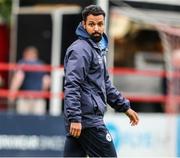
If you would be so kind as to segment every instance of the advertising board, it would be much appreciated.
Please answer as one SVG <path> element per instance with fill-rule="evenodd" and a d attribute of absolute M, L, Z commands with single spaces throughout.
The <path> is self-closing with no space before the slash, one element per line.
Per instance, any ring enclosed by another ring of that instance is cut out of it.
<path fill-rule="evenodd" d="M 29 156 L 47 156 L 51 157 L 56 156 L 62 156 L 63 150 L 64 149 L 65 133 L 64 125 L 62 117 L 44 116 L 25 116 L 12 114 L 6 115 L 8 114 L 0 114 L 0 156 L 6 156 L 4 157 L 13 156 L 19 157 L 22 156 L 24 157 Z"/>
<path fill-rule="evenodd" d="M 125 115 L 119 114 L 115 115 L 106 115 L 105 120 L 107 126 L 114 140 L 115 147 L 116 147 L 118 154 L 119 157 L 144 157 L 148 156 L 153 157 L 172 157 L 176 156 L 176 118 L 173 116 L 171 116 L 163 114 L 140 114 L 140 121 L 138 126 L 131 126 L 128 119 Z"/>

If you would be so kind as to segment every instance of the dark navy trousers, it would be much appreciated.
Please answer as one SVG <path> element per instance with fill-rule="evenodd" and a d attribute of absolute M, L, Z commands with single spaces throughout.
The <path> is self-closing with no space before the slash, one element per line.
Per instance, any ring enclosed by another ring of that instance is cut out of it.
<path fill-rule="evenodd" d="M 71 136 L 67 136 L 66 138 L 64 152 L 64 157 L 88 157 L 86 156 L 93 157 L 117 157 L 117 156 L 113 142 L 112 138 L 107 129 L 105 126 L 98 126 L 100 127 L 95 127 L 87 128 L 83 129 L 79 138 L 76 138 Z"/>

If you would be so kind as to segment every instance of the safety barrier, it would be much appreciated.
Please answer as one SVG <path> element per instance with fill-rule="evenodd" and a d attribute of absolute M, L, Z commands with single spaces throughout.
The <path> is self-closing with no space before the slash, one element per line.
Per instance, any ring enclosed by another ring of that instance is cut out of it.
<path fill-rule="evenodd" d="M 130 68 L 109 68 L 109 71 L 110 75 L 122 75 L 120 76 L 126 75 L 130 75 L 152 77 L 166 78 L 168 73 L 170 73 L 176 77 L 180 77 L 180 74 L 169 72 L 158 70 L 138 70 Z M 176 102 L 180 102 L 180 98 L 177 94 L 177 96 L 172 96 L 161 94 L 144 94 L 146 93 L 140 94 L 136 93 L 122 92 L 124 96 L 128 98 L 130 101 L 137 102 L 142 102 L 161 103 L 166 104 L 169 100 L 173 98 L 176 99 Z M 59 66 L 52 66 L 48 65 L 42 66 L 33 66 L 23 65 L 4 63 L 0 63 L 0 71 L 14 71 L 20 69 L 24 70 L 25 71 L 43 71 L 50 72 L 58 70 L 56 71 L 63 71 L 63 66 L 57 67 Z M 19 91 L 13 95 L 15 95 L 15 97 L 24 97 L 31 96 L 37 98 L 46 98 L 50 99 L 52 97 L 60 98 L 62 100 L 64 96 L 63 92 L 55 93 L 50 92 L 52 91 L 44 92 L 24 91 Z M 9 89 L 2 89 L 1 87 L 0 92 L 0 97 L 4 97 L 7 98 L 10 94 L 10 93 Z M 64 74 L 61 74 L 62 80 Z"/>
<path fill-rule="evenodd" d="M 24 71 L 32 71 L 36 72 L 40 71 L 51 72 L 53 70 L 63 70 L 63 67 L 51 66 L 50 65 L 36 66 L 22 65 L 16 64 L 0 63 L 0 71 L 15 71 L 19 69 L 23 70 Z M 61 97 L 59 98 L 63 99 L 63 92 L 62 92 L 58 94 L 52 94 L 49 92 L 42 91 L 40 92 L 34 91 L 20 90 L 14 93 L 15 98 L 16 97 L 26 97 L 30 96 L 36 98 L 46 98 L 50 99 L 52 96 L 57 97 Z M 0 91 L 0 97 L 8 97 L 10 93 L 12 93 L 9 89 L 5 89 L 1 88 Z"/>

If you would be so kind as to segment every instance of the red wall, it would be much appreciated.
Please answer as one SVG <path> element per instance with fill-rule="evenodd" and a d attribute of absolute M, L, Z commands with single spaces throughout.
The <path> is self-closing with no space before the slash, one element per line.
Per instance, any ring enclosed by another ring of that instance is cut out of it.
<path fill-rule="evenodd" d="M 9 27 L 5 26 L 7 25 L 1 24 L 0 25 L 0 63 L 3 62 L 3 63 L 6 62 L 6 64 L 9 60 Z M 6 71 L 0 71 L 0 75 L 3 79 L 4 81 L 4 85 L 1 87 L 0 88 L 7 88 L 8 86 L 8 72 Z M 7 104 L 7 99 L 5 98 L 1 98 L 0 96 L 0 108 L 1 110 L 6 108 Z"/>
<path fill-rule="evenodd" d="M 0 63 L 3 62 L 8 62 L 9 58 L 9 29 L 6 25 L 0 24 Z M 6 78 L 7 76 L 7 74 L 6 76 L 7 72 L 0 71 L 0 74 L 1 76 Z M 7 86 L 7 82 L 5 85 Z"/>

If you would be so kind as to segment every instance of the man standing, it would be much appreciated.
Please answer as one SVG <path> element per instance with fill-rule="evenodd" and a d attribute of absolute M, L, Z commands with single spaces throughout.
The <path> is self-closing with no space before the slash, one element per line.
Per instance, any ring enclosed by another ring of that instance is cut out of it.
<path fill-rule="evenodd" d="M 13 76 L 10 87 L 10 94 L 9 98 L 11 102 L 15 102 L 15 98 L 14 94 L 20 89 L 21 90 L 26 90 L 40 92 L 48 90 L 50 83 L 50 77 L 46 72 L 42 71 L 34 72 L 36 71 L 22 71 L 24 70 L 20 67 L 26 65 L 34 67 L 32 66 L 43 66 L 44 64 L 39 58 L 39 54 L 38 49 L 32 46 L 28 46 L 30 47 L 25 48 L 23 52 L 23 57 L 22 59 L 18 61 L 19 67 L 19 68 L 15 73 Z M 19 114 L 23 114 L 24 115 L 29 114 L 40 115 L 44 115 L 46 112 L 46 100 L 42 98 L 34 98 L 34 97 L 30 95 L 27 97 L 22 97 L 18 98 L 17 103 L 16 109 Z"/>
<path fill-rule="evenodd" d="M 78 38 L 67 50 L 64 61 L 65 71 L 65 95 L 64 108 L 65 124 L 67 132 L 64 153 L 64 157 L 83 157 L 87 156 L 94 157 L 117 157 L 117 156 L 111 137 L 104 123 L 103 118 L 106 108 L 107 103 L 117 111 L 125 112 L 130 119 L 131 125 L 137 125 L 139 120 L 137 113 L 131 109 L 129 101 L 123 97 L 119 91 L 114 87 L 112 85 L 109 78 L 108 72 L 105 65 L 105 54 L 106 56 L 108 42 L 107 37 L 104 32 L 104 27 L 105 13 L 99 6 L 91 5 L 85 8 L 82 12 L 83 21 L 79 25 L 76 30 L 76 34 Z"/>

